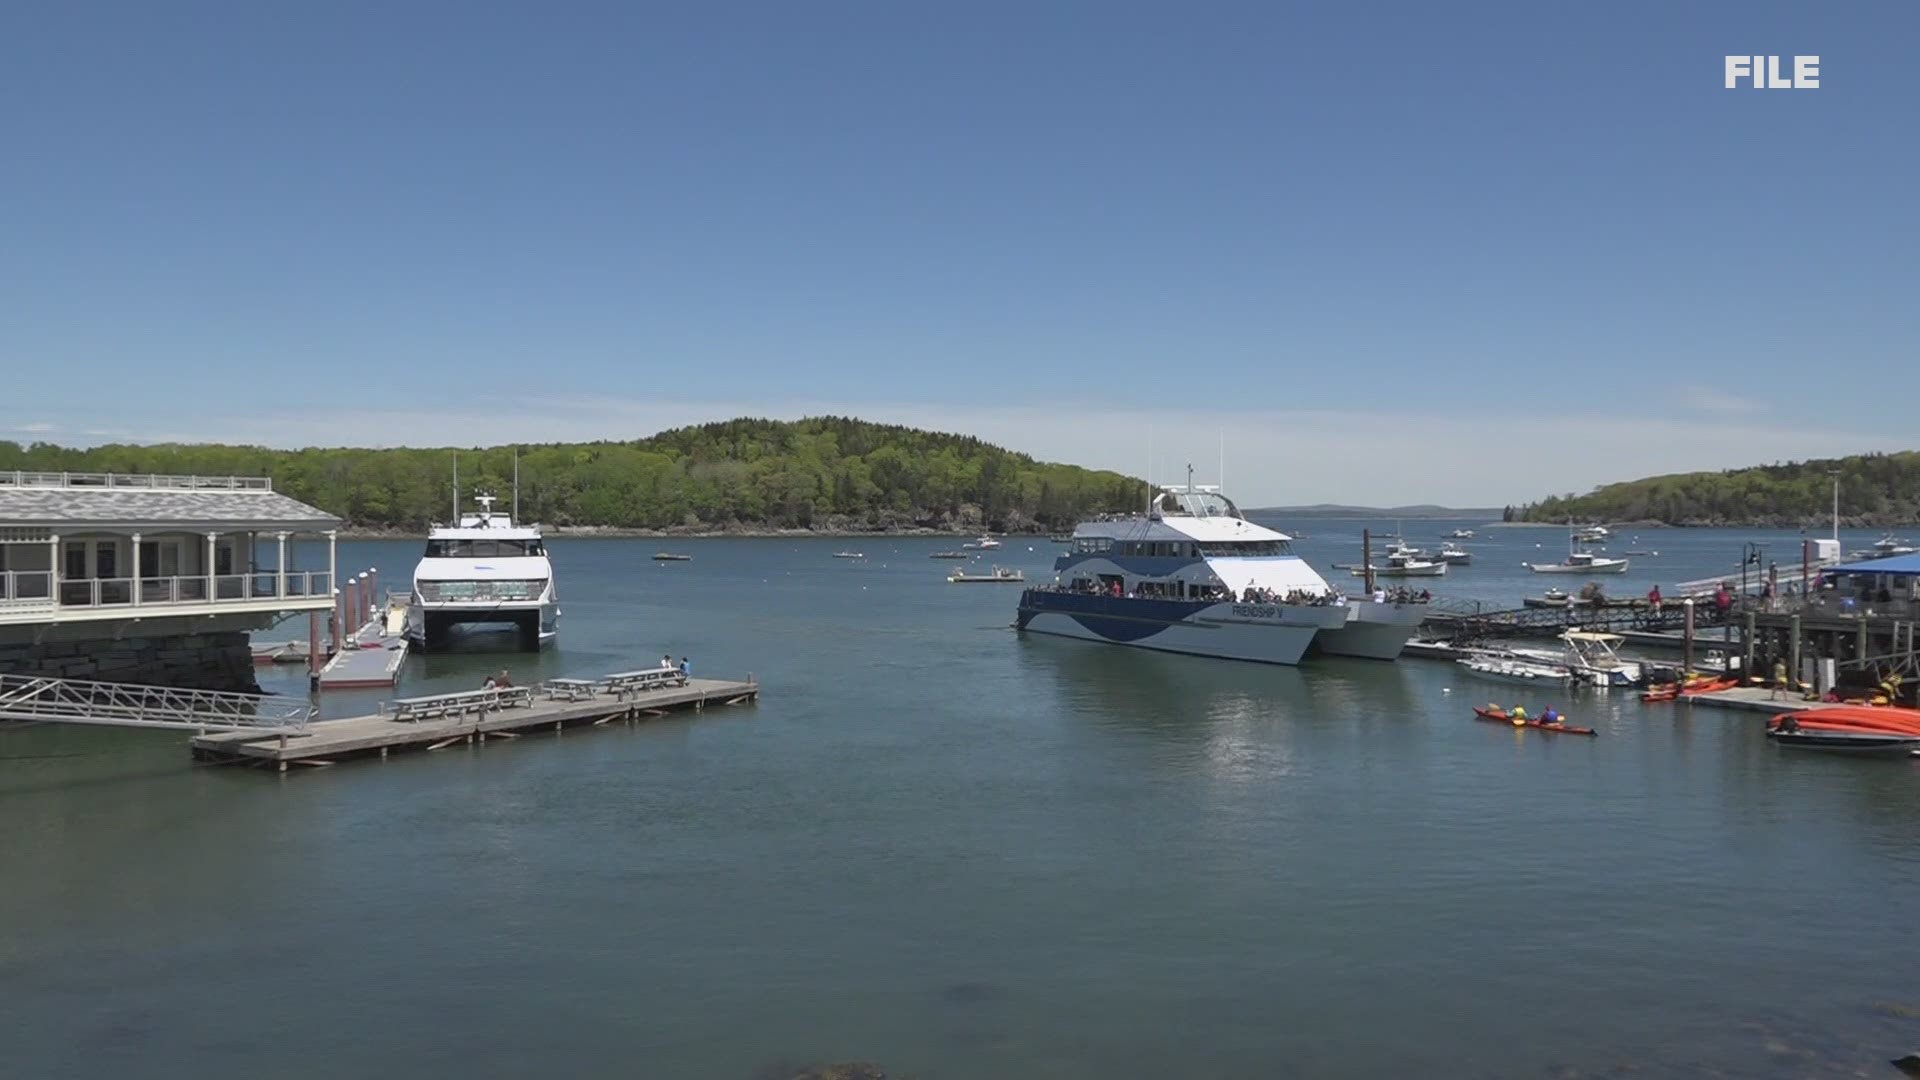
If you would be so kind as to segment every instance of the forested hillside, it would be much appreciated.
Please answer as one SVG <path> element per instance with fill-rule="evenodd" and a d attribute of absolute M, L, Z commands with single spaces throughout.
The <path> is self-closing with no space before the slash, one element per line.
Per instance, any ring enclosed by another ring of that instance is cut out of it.
<path fill-rule="evenodd" d="M 563 443 L 520 447 L 521 518 L 553 525 L 660 529 L 741 530 L 787 528 L 875 530 L 914 528 L 1023 530 L 1066 528 L 1091 513 L 1139 505 L 1143 485 L 1123 475 L 1043 462 L 968 437 L 824 416 L 793 422 L 740 419 L 672 430 L 632 442 Z M 277 449 L 223 445 L 110 445 L 84 449 L 0 441 L 0 470 L 271 475 L 278 490 L 341 516 L 357 527 L 421 530 L 451 513 L 454 449 Z M 492 491 L 506 500 L 512 488 L 512 448 L 458 449 L 461 492 Z"/>
<path fill-rule="evenodd" d="M 1552 498 L 1517 509 L 1515 519 L 1539 521 L 1622 521 L 1659 520 L 1670 524 L 1779 526 L 1790 527 L 1830 521 L 1834 471 L 1840 473 L 1840 508 L 1843 521 L 1856 526 L 1890 527 L 1920 522 L 1920 452 L 1907 451 L 1709 472 L 1678 474 L 1605 485 L 1586 495 Z"/>

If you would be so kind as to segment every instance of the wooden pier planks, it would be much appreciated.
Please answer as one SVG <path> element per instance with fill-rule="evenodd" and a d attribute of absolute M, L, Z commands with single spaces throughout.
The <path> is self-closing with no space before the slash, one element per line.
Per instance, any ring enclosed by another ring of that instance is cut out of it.
<path fill-rule="evenodd" d="M 685 686 L 629 694 L 622 698 L 605 695 L 573 701 L 539 698 L 530 706 L 491 711 L 482 715 L 414 721 L 374 715 L 314 722 L 303 729 L 276 733 L 257 731 L 211 733 L 194 737 L 190 746 L 196 760 L 276 765 L 284 772 L 289 764 L 322 764 L 370 753 L 433 748 L 485 738 L 583 724 L 601 724 L 610 720 L 659 716 L 674 710 L 757 701 L 759 683 L 695 678 Z"/>

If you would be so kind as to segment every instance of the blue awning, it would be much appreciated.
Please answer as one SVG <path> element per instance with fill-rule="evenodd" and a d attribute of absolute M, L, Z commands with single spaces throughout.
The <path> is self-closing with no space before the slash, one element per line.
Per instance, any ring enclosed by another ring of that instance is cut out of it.
<path fill-rule="evenodd" d="M 1920 553 L 1916 553 L 1864 561 L 1848 563 L 1828 568 L 1825 572 L 1829 574 L 1885 574 L 1901 576 L 1920 576 Z"/>

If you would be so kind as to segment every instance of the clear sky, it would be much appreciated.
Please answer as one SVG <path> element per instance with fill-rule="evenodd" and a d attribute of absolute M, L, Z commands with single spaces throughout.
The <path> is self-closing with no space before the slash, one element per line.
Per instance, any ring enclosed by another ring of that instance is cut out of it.
<path fill-rule="evenodd" d="M 620 438 L 728 415 L 848 414 L 970 431 L 1045 457 L 1137 471 L 1213 466 L 1224 433 L 1229 484 L 1242 502 L 1510 502 L 1651 472 L 1920 445 L 1912 382 L 1920 333 L 1920 6 L 1912 3 L 1029 3 L 85 3 L 0 7 L 0 438 L 245 440 L 282 446 Z M 1821 56 L 1819 90 L 1724 89 L 1727 52 Z"/>

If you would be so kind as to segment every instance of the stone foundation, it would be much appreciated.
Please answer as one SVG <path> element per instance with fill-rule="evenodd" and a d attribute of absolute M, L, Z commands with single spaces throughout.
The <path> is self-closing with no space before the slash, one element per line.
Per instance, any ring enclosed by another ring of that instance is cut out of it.
<path fill-rule="evenodd" d="M 260 693 L 246 631 L 157 636 L 130 636 L 117 639 L 0 643 L 0 673 Z"/>

